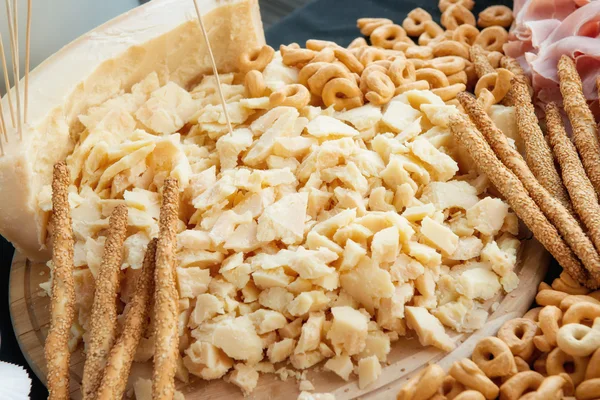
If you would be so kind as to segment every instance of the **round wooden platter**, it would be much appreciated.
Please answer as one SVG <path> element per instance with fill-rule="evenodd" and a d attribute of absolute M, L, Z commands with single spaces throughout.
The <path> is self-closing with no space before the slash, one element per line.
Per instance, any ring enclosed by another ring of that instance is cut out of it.
<path fill-rule="evenodd" d="M 364 399 L 395 399 L 397 393 L 404 383 L 424 366 L 436 362 L 446 369 L 455 361 L 469 356 L 480 338 L 495 334 L 504 321 L 521 316 L 527 311 L 535 296 L 538 285 L 544 278 L 550 259 L 548 254 L 538 242 L 532 239 L 522 242 L 517 269 L 520 280 L 518 288 L 509 294 L 488 301 L 485 306 L 490 310 L 495 309 L 482 329 L 468 334 L 454 334 L 458 348 L 448 354 L 434 348 L 423 348 L 415 338 L 403 338 L 392 344 L 392 350 L 378 380 L 368 388 L 360 390 L 355 379 L 345 382 L 331 372 L 326 372 L 318 365 L 308 371 L 307 377 L 314 385 L 317 393 L 332 392 L 338 400 L 359 398 Z M 34 372 L 44 383 L 46 373 L 44 355 L 44 343 L 49 324 L 49 299 L 38 285 L 48 280 L 49 271 L 44 264 L 34 263 L 17 253 L 13 260 L 10 278 L 10 309 L 13 326 L 22 351 Z M 191 376 L 188 384 L 178 382 L 178 386 L 187 399 L 204 399 L 219 400 L 243 398 L 239 389 L 223 380 L 205 381 Z M 297 381 L 291 376 L 285 382 L 273 374 L 261 375 L 258 386 L 248 399 L 295 399 L 299 393 Z M 83 351 L 79 348 L 71 357 L 71 386 L 72 398 L 77 399 L 81 398 L 79 387 L 81 381 L 84 359 Z M 151 363 L 135 364 L 129 381 L 130 385 L 138 376 L 149 377 L 151 372 Z"/>

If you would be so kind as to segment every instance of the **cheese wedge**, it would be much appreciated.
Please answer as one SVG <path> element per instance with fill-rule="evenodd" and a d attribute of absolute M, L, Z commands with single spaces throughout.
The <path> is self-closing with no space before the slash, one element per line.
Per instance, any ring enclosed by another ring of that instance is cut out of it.
<path fill-rule="evenodd" d="M 38 205 L 38 196 L 43 186 L 50 183 L 53 164 L 69 155 L 84 128 L 77 118 L 89 109 L 130 88 L 152 72 L 156 72 L 163 86 L 168 80 L 186 88 L 205 74 L 212 74 L 208 52 L 198 24 L 193 1 L 155 0 L 118 17 L 82 36 L 53 55 L 30 73 L 30 97 L 27 125 L 23 125 L 22 141 L 14 128 L 8 127 L 9 143 L 4 145 L 6 155 L 0 158 L 0 234 L 13 243 L 16 249 L 33 261 L 43 261 L 49 258 L 47 227 L 49 213 L 42 211 Z M 265 43 L 264 34 L 257 0 L 233 0 L 225 2 L 214 0 L 197 0 L 220 73 L 234 71 L 240 52 Z M 5 110 L 9 110 L 7 96 L 2 101 Z"/>

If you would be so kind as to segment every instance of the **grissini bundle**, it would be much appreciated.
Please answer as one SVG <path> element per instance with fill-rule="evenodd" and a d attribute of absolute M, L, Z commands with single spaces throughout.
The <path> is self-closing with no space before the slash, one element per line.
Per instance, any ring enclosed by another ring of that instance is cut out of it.
<path fill-rule="evenodd" d="M 73 272 L 74 264 L 74 242 L 68 195 L 68 188 L 70 183 L 69 172 L 65 162 L 59 162 L 53 167 L 52 194 L 53 252 L 52 260 L 53 266 L 51 303 L 50 307 L 51 313 L 50 328 L 45 344 L 45 356 L 47 367 L 47 384 L 50 400 L 65 400 L 70 398 L 69 383 L 70 352 L 68 344 L 71 326 L 74 319 L 74 312 L 75 297 Z"/>
<path fill-rule="evenodd" d="M 104 249 L 102 263 L 97 277 L 91 316 L 90 321 L 90 337 L 84 367 L 82 383 L 82 392 L 84 400 L 92 400 L 96 399 L 109 353 L 115 341 L 117 326 L 117 299 L 120 283 L 120 273 L 123 251 L 123 244 L 126 236 L 128 212 L 126 205 L 122 204 L 113 209 L 109 221 L 109 227 Z"/>
<path fill-rule="evenodd" d="M 530 196 L 554 225 L 565 241 L 579 258 L 594 279 L 600 276 L 600 258 L 592 243 L 583 231 L 578 223 L 562 204 L 555 199 L 537 180 L 526 164 L 519 152 L 509 144 L 504 134 L 498 129 L 472 96 L 462 92 L 458 98 L 465 109 L 498 158 L 521 182 Z M 587 279 L 587 274 L 583 271 L 577 271 L 576 277 L 584 283 Z"/>
<path fill-rule="evenodd" d="M 131 302 L 127 305 L 123 329 L 117 341 L 111 349 L 97 397 L 98 400 L 109 400 L 122 398 L 125 391 L 131 367 L 138 344 L 146 326 L 149 305 L 154 289 L 154 280 L 155 258 L 157 239 L 152 239 L 148 245 L 146 251 L 141 272 L 136 282 L 136 287 Z"/>
<path fill-rule="evenodd" d="M 153 400 L 172 399 L 175 391 L 174 378 L 178 353 L 178 346 L 179 338 L 177 326 L 178 308 L 178 294 L 175 282 L 176 223 L 178 218 L 179 202 L 179 195 L 178 180 L 169 177 L 164 183 L 162 195 L 163 199 L 160 212 L 159 231 L 159 238 L 157 243 L 156 256 L 154 302 L 155 325 L 155 340 L 153 382 Z"/>
<path fill-rule="evenodd" d="M 518 79 L 513 79 L 511 87 L 515 108 L 518 131 L 525 145 L 527 161 L 529 168 L 542 186 L 555 198 L 573 215 L 574 214 L 567 191 L 555 166 L 553 155 L 551 150 L 541 130 L 526 84 Z"/>
<path fill-rule="evenodd" d="M 510 206 L 529 228 L 540 242 L 570 274 L 585 282 L 589 281 L 589 275 L 583 267 L 573 252 L 563 240 L 556 229 L 548 220 L 542 211 L 529 195 L 523 184 L 498 158 L 492 149 L 469 119 L 465 116 L 457 114 L 450 117 L 449 126 L 459 145 L 463 146 L 470 155 L 479 171 L 487 175 L 491 182 L 506 199 Z"/>
<path fill-rule="evenodd" d="M 597 137 L 598 130 L 594 118 L 583 94 L 582 83 L 574 63 L 572 59 L 563 55 L 558 63 L 558 73 L 560 84 L 560 88 L 564 104 L 564 108 L 571 123 L 573 130 L 573 140 L 581 158 L 585 170 L 597 194 L 600 196 L 600 144 Z"/>

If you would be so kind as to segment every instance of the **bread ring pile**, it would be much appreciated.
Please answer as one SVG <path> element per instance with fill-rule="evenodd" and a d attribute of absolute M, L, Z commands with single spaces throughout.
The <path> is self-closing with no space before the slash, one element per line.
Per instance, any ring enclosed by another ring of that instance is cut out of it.
<path fill-rule="evenodd" d="M 536 299 L 538 307 L 532 309 L 521 318 L 511 319 L 503 324 L 496 337 L 487 337 L 479 341 L 473 351 L 471 359 L 464 359 L 454 362 L 447 373 L 439 366 L 434 364 L 422 370 L 406 384 L 397 396 L 397 400 L 422 399 L 493 399 L 497 398 L 509 400 L 526 399 L 553 399 L 574 398 L 578 400 L 596 399 L 600 397 L 600 291 L 593 292 L 578 284 L 565 272 L 550 285 L 541 282 Z"/>

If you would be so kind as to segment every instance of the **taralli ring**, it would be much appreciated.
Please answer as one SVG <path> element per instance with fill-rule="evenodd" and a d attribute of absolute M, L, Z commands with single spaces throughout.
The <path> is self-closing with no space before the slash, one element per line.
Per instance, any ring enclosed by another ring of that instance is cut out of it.
<path fill-rule="evenodd" d="M 433 53 L 434 57 L 453 56 L 457 56 L 469 60 L 469 48 L 462 43 L 453 40 L 449 40 L 433 45 Z"/>
<path fill-rule="evenodd" d="M 447 8 L 442 14 L 441 19 L 441 23 L 446 29 L 451 30 L 457 29 L 460 26 L 466 24 L 474 26 L 476 22 L 474 16 L 468 9 L 458 3 Z"/>
<path fill-rule="evenodd" d="M 515 363 L 514 357 L 506 344 L 501 340 L 495 337 L 488 337 L 481 340 L 476 346 L 473 352 L 472 359 L 483 372 L 490 378 L 509 376 L 517 373 L 517 367 Z"/>
<path fill-rule="evenodd" d="M 506 343 L 511 350 L 512 354 L 520 357 L 528 361 L 535 349 L 533 339 L 539 331 L 537 324 L 529 319 L 517 318 L 505 322 L 498 332 L 498 337 Z"/>
<path fill-rule="evenodd" d="M 550 352 L 556 345 L 556 337 L 560 327 L 559 325 L 562 318 L 562 312 L 557 306 L 547 306 L 540 312 L 538 325 L 542 331 L 543 335 L 534 337 L 534 344 L 541 352 Z"/>
<path fill-rule="evenodd" d="M 569 295 L 566 293 L 550 289 L 545 289 L 538 292 L 536 296 L 536 303 L 542 306 L 548 306 L 550 305 L 555 306 L 559 306 L 564 299 Z"/>
<path fill-rule="evenodd" d="M 482 47 L 485 51 L 501 51 L 503 46 L 508 40 L 508 32 L 503 28 L 499 26 L 492 26 L 482 30 L 479 34 L 474 43 L 474 45 L 478 45 Z"/>
<path fill-rule="evenodd" d="M 434 89 L 448 86 L 449 83 L 447 78 L 444 73 L 436 69 L 432 68 L 424 68 L 416 70 L 416 77 L 417 81 L 422 80 L 426 80 L 429 84 L 430 88 Z"/>
<path fill-rule="evenodd" d="M 361 34 L 365 36 L 370 36 L 374 30 L 382 26 L 387 25 L 393 24 L 392 20 L 385 18 L 361 18 L 357 20 L 357 26 L 360 30 Z"/>
<path fill-rule="evenodd" d="M 495 399 L 499 392 L 498 388 L 484 373 L 474 362 L 468 359 L 464 359 L 453 363 L 449 371 L 449 374 L 466 387 L 477 391 L 483 394 L 486 399 Z"/>
<path fill-rule="evenodd" d="M 574 391 L 574 386 L 572 380 L 567 374 L 561 373 L 562 374 L 546 377 L 536 392 L 536 398 L 551 400 L 562 400 L 566 396 L 572 395 Z"/>
<path fill-rule="evenodd" d="M 549 375 L 557 375 L 561 373 L 565 373 L 569 375 L 572 380 L 574 385 L 579 385 L 585 378 L 586 369 L 588 364 L 589 358 L 572 356 L 566 353 L 557 347 L 549 353 L 546 362 L 546 370 Z"/>
<path fill-rule="evenodd" d="M 438 4 L 439 8 L 442 13 L 448 8 L 453 5 L 459 4 L 468 9 L 468 10 L 472 10 L 475 4 L 474 0 L 440 0 Z"/>
<path fill-rule="evenodd" d="M 334 106 L 335 111 L 347 110 L 358 107 L 363 105 L 363 96 L 361 91 L 354 81 L 346 78 L 335 78 L 328 82 L 323 89 L 322 97 L 324 103 L 327 107 Z"/>
<path fill-rule="evenodd" d="M 485 396 L 479 392 L 475 390 L 467 390 L 454 397 L 454 400 L 485 400 Z"/>
<path fill-rule="evenodd" d="M 465 24 L 456 28 L 453 33 L 452 40 L 459 42 L 467 46 L 472 46 L 480 32 L 474 25 Z"/>
<path fill-rule="evenodd" d="M 447 76 L 463 72 L 466 66 L 466 59 L 456 56 L 444 56 L 442 57 L 438 57 L 432 60 L 430 60 L 429 65 L 434 68 L 442 72 Z M 465 76 L 465 82 L 460 83 L 466 83 L 466 74 Z"/>
<path fill-rule="evenodd" d="M 388 70 L 388 74 L 393 82 L 396 86 L 400 86 L 406 83 L 413 82 L 416 80 L 416 73 L 414 65 L 409 61 L 405 59 L 399 57 L 393 61 Z"/>
<path fill-rule="evenodd" d="M 252 49 L 247 52 L 241 54 L 239 60 L 239 68 L 241 72 L 247 72 L 251 70 L 257 70 L 262 72 L 266 66 L 270 63 L 273 58 L 274 54 L 274 49 L 267 45 L 266 45 Z"/>
<path fill-rule="evenodd" d="M 506 95 L 510 89 L 511 80 L 514 76 L 511 71 L 501 68 L 493 72 L 482 76 L 475 87 L 475 94 L 478 95 L 483 88 L 487 88 L 494 96 L 496 103 L 499 103 Z"/>
<path fill-rule="evenodd" d="M 337 59 L 347 67 L 350 72 L 360 74 L 364 71 L 364 66 L 353 53 L 346 49 L 340 48 L 334 50 L 334 54 Z"/>
<path fill-rule="evenodd" d="M 600 316 L 600 306 L 592 303 L 586 302 L 580 302 L 570 307 L 565 313 L 563 317 L 563 324 L 568 324 L 577 323 L 581 324 L 584 320 L 593 321 Z"/>
<path fill-rule="evenodd" d="M 249 97 L 254 98 L 262 97 L 265 93 L 266 87 L 263 76 L 261 72 L 257 70 L 251 70 L 246 73 L 244 81 L 245 86 L 248 93 Z"/>
<path fill-rule="evenodd" d="M 582 302 L 587 302 L 595 304 L 600 306 L 600 302 L 594 298 L 590 296 L 584 295 L 568 295 L 562 299 L 559 306 L 561 310 L 565 311 L 575 304 Z"/>
<path fill-rule="evenodd" d="M 404 20 L 402 25 L 408 35 L 416 37 L 420 35 L 425 31 L 424 22 L 433 20 L 431 16 L 428 12 L 421 8 L 417 8 L 408 13 L 407 18 Z"/>
<path fill-rule="evenodd" d="M 466 90 L 466 85 L 461 83 L 458 83 L 450 85 L 444 87 L 436 88 L 431 89 L 432 92 L 438 96 L 445 102 L 449 101 L 456 98 L 458 94 Z"/>
<path fill-rule="evenodd" d="M 505 28 L 509 28 L 512 23 L 513 19 L 513 15 L 512 11 L 509 7 L 501 5 L 494 5 L 487 8 L 480 13 L 477 23 L 479 26 L 485 28 L 491 26 L 500 26 Z"/>
<path fill-rule="evenodd" d="M 600 378 L 594 378 L 596 379 L 591 379 L 584 382 L 580 384 L 577 388 L 575 392 L 576 398 L 579 400 L 589 400 L 596 399 L 600 398 Z"/>
<path fill-rule="evenodd" d="M 403 84 L 397 87 L 395 91 L 395 95 L 398 95 L 411 90 L 429 90 L 430 86 L 428 82 L 424 80 L 418 80 L 420 81 L 416 81 Z"/>
<path fill-rule="evenodd" d="M 304 107 L 310 103 L 311 97 L 309 90 L 304 85 L 296 84 L 290 84 L 271 94 L 269 99 L 271 107 L 280 106 L 287 106 L 294 107 L 298 109 Z"/>
<path fill-rule="evenodd" d="M 370 102 L 376 105 L 381 105 L 387 103 L 394 96 L 395 86 L 391 79 L 387 74 L 385 69 L 375 69 L 369 66 L 363 73 L 360 83 L 361 89 L 365 95 L 365 98 Z"/>
<path fill-rule="evenodd" d="M 397 400 L 406 400 L 427 399 L 435 395 L 442 385 L 444 381 L 445 372 L 441 367 L 435 364 L 432 364 L 418 373 L 414 378 L 407 382 L 397 395 Z"/>
<path fill-rule="evenodd" d="M 570 323 L 562 326 L 559 330 L 557 336 L 557 343 L 559 348 L 564 352 L 572 356 L 581 357 L 585 357 L 590 355 L 600 347 L 600 318 L 597 318 L 591 328 L 585 325 L 577 323 Z"/>
<path fill-rule="evenodd" d="M 454 399 L 458 395 L 464 391 L 465 391 L 465 387 L 459 382 L 451 376 L 447 375 L 444 379 L 442 385 L 439 390 L 439 394 L 443 396 L 447 399 Z"/>
<path fill-rule="evenodd" d="M 500 395 L 502 400 L 519 400 L 523 394 L 529 391 L 534 391 L 538 389 L 545 378 L 540 373 L 533 371 L 523 371 L 525 372 L 520 372 L 515 375 L 502 384 L 500 388 Z"/>
<path fill-rule="evenodd" d="M 539 314 L 543 308 L 544 307 L 537 307 L 531 309 L 524 314 L 523 318 L 533 320 L 531 321 L 537 322 L 539 319 Z"/>
<path fill-rule="evenodd" d="M 386 49 L 393 49 L 394 44 L 406 37 L 406 33 L 402 27 L 398 25 L 392 24 L 390 25 L 384 25 L 376 29 L 372 32 L 370 36 L 371 42 L 375 47 L 380 47 Z"/>

